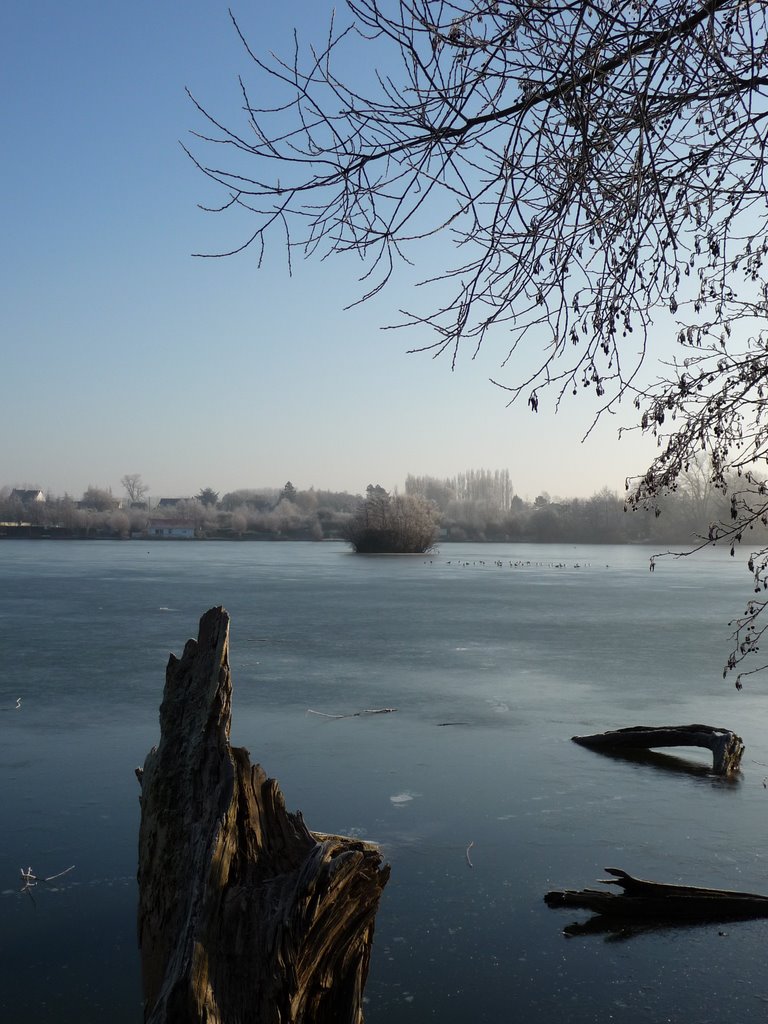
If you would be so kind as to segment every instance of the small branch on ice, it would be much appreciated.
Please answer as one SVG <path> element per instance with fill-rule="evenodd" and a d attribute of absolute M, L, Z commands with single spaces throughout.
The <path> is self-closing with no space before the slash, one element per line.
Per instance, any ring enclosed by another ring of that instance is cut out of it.
<path fill-rule="evenodd" d="M 470 855 L 469 851 L 474 845 L 474 841 L 470 841 L 469 845 L 467 847 L 465 854 L 467 863 L 470 868 L 473 868 L 474 866 L 471 859 L 470 860 Z"/>
<path fill-rule="evenodd" d="M 368 709 L 352 713 L 338 715 L 325 713 L 308 708 L 306 712 L 319 716 L 334 719 L 343 719 L 365 715 L 381 714 L 395 712 L 399 709 L 393 708 Z"/>
<path fill-rule="evenodd" d="M 20 869 L 21 876 L 24 882 L 21 892 L 27 892 L 37 885 L 39 882 L 48 883 L 66 874 L 74 869 L 75 865 L 73 865 L 52 876 L 40 877 L 35 875 L 31 866 Z"/>

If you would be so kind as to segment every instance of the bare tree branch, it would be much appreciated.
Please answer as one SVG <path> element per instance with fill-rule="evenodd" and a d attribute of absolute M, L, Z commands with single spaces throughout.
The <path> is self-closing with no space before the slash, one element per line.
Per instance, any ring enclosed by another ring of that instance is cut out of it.
<path fill-rule="evenodd" d="M 472 358 L 485 343 L 499 352 L 498 384 L 512 403 L 522 397 L 535 412 L 547 397 L 556 408 L 565 396 L 591 391 L 606 410 L 631 397 L 640 417 L 640 429 L 657 435 L 660 453 L 644 476 L 628 485 L 630 505 L 652 504 L 667 490 L 677 489 L 696 458 L 705 458 L 710 485 L 731 496 L 731 522 L 714 524 L 706 540 L 735 544 L 768 526 L 768 498 L 759 469 L 768 457 L 765 403 L 768 362 L 768 188 L 768 5 L 758 0 L 656 0 L 627 4 L 595 0 L 346 0 L 347 24 L 333 22 L 318 48 L 294 46 L 288 58 L 257 54 L 232 16 L 257 84 L 240 79 L 245 125 L 230 127 L 197 103 L 209 131 L 197 137 L 201 151 L 224 146 L 228 168 L 194 155 L 196 165 L 226 193 L 220 212 L 244 211 L 251 225 L 231 254 L 256 245 L 260 261 L 269 245 L 322 258 L 351 251 L 363 259 L 361 302 L 383 289 L 399 266 L 431 266 L 397 325 L 417 332 L 412 349 L 457 360 L 466 346 Z M 641 386 L 639 374 L 655 325 L 677 319 L 681 350 L 651 386 Z M 758 646 L 755 620 L 763 605 L 754 601 L 736 625 L 731 669 Z M 768 549 L 757 544 L 750 566 L 758 590 L 768 589 Z M 446 263 L 436 265 L 436 240 L 448 241 Z"/>

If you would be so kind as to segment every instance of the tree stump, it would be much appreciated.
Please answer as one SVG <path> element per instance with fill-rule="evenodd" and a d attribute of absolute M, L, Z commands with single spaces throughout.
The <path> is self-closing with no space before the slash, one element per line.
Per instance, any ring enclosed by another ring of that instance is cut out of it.
<path fill-rule="evenodd" d="M 375 915 L 389 871 L 375 846 L 358 840 L 309 832 L 300 813 L 287 813 L 278 784 L 250 762 L 247 750 L 229 746 L 232 686 L 229 662 L 229 616 L 223 608 L 212 608 L 201 618 L 198 639 L 187 641 L 181 658 L 170 657 L 160 715 L 161 739 L 137 773 L 141 783 L 138 929 L 145 1003 L 145 1023 L 162 1024 L 362 1024 L 362 993 L 369 966 Z"/>
<path fill-rule="evenodd" d="M 636 726 L 592 735 L 571 737 L 575 743 L 597 750 L 614 751 L 642 749 L 646 750 L 660 747 L 697 746 L 709 749 L 713 756 L 713 773 L 727 775 L 738 771 L 745 748 L 742 739 L 730 730 L 699 724 L 684 726 Z"/>

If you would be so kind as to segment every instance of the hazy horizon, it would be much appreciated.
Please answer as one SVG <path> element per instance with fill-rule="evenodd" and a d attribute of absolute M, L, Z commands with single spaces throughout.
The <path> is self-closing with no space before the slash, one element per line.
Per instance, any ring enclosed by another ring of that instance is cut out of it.
<path fill-rule="evenodd" d="M 380 484 L 386 489 L 403 495 L 406 490 L 406 479 L 407 475 L 435 477 L 440 480 L 453 478 L 469 469 L 483 469 L 493 471 L 507 468 L 502 466 L 466 466 L 456 472 L 438 476 L 434 473 L 406 473 L 389 485 L 377 479 L 366 479 L 365 483 L 346 486 L 332 486 L 321 480 L 305 484 L 290 477 L 281 480 L 264 483 L 242 483 L 229 487 L 216 487 L 204 482 L 193 488 L 177 488 L 158 486 L 147 483 L 150 488 L 142 500 L 158 501 L 162 498 L 194 499 L 206 487 L 210 485 L 220 498 L 227 494 L 241 490 L 252 490 L 263 493 L 272 492 L 279 493 L 289 481 L 299 490 L 314 490 L 364 496 L 369 483 Z M 89 480 L 82 486 L 65 486 L 57 488 L 35 480 L 24 479 L 19 481 L 0 480 L 0 494 L 4 489 L 39 490 L 55 499 L 68 497 L 78 502 L 89 487 L 110 491 L 115 499 L 127 498 L 125 487 L 119 482 L 108 481 L 104 483 Z M 513 494 L 527 502 L 531 502 L 540 495 L 545 494 L 551 499 L 590 498 L 605 487 L 620 495 L 625 491 L 624 483 L 620 486 L 613 486 L 606 482 L 596 487 L 587 494 L 573 494 L 550 487 L 542 487 L 535 493 L 523 493 L 512 480 Z M 142 475 L 141 483 L 146 483 Z"/>
<path fill-rule="evenodd" d="M 186 487 L 165 487 L 161 480 L 152 481 L 141 474 L 141 483 L 149 488 L 147 498 L 158 501 L 161 497 L 194 498 L 200 491 L 209 486 L 222 497 L 227 493 L 239 491 L 279 492 L 288 481 L 300 491 L 312 490 L 363 494 L 369 484 L 380 484 L 390 491 L 404 493 L 406 477 L 410 475 L 430 477 L 441 480 L 452 479 L 469 470 L 504 470 L 510 467 L 484 465 L 467 465 L 445 473 L 433 473 L 428 470 L 418 471 L 408 470 L 389 482 L 363 476 L 364 482 L 346 484 L 328 483 L 323 478 L 306 482 L 291 475 L 265 482 L 236 482 L 232 486 L 218 487 L 206 480 Z M 0 480 L 0 491 L 18 489 L 40 490 L 56 498 L 70 497 L 77 501 L 88 488 L 110 491 L 115 498 L 126 497 L 126 490 L 114 473 L 106 481 L 89 479 L 80 485 L 81 477 L 76 478 L 77 484 L 52 485 L 34 478 L 22 478 L 10 480 Z M 624 478 L 617 485 L 607 480 L 588 491 L 577 493 L 548 485 L 527 492 L 516 485 L 510 468 L 510 476 L 514 495 L 531 502 L 540 494 L 546 494 L 551 498 L 588 498 L 605 488 L 620 494 L 625 491 Z M 341 476 L 332 473 L 334 480 L 342 480 Z"/>

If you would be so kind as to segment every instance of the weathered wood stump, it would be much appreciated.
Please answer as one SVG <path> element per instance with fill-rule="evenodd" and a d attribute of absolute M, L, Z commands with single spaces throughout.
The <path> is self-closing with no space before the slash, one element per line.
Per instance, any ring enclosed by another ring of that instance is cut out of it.
<path fill-rule="evenodd" d="M 138 773 L 142 787 L 139 850 L 139 928 L 146 1022 L 159 1024 L 361 1024 L 361 1003 L 370 959 L 375 913 L 390 871 L 373 845 L 357 840 L 309 832 L 300 813 L 287 813 L 279 785 L 249 760 L 248 751 L 229 746 L 232 686 L 229 663 L 229 616 L 223 608 L 213 608 L 200 619 L 198 640 L 188 640 L 180 660 L 171 654 L 160 715 L 161 739 Z"/>
<path fill-rule="evenodd" d="M 754 893 L 660 883 L 636 878 L 621 869 L 605 868 L 612 878 L 599 880 L 601 884 L 621 886 L 623 893 L 607 892 L 595 889 L 555 891 L 547 892 L 544 898 L 547 905 L 553 908 L 587 909 L 595 914 L 632 920 L 679 921 L 683 922 L 736 920 L 768 917 L 768 896 Z"/>
<path fill-rule="evenodd" d="M 739 770 L 745 747 L 741 738 L 731 731 L 701 724 L 693 724 L 685 726 L 637 726 L 586 736 L 573 736 L 572 740 L 581 745 L 597 750 L 613 751 L 647 749 L 662 747 L 697 746 L 709 749 L 713 756 L 713 773 L 727 775 Z"/>

